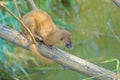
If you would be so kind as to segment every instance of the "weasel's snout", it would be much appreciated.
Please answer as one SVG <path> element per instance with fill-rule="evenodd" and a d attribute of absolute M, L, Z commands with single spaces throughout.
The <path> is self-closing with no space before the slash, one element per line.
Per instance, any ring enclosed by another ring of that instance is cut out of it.
<path fill-rule="evenodd" d="M 71 49 L 73 49 L 72 43 L 70 42 L 66 44 L 66 48 Z"/>

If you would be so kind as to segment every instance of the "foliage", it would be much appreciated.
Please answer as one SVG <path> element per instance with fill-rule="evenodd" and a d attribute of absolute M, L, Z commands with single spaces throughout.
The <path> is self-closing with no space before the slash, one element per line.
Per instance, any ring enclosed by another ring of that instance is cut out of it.
<path fill-rule="evenodd" d="M 0 40 L 0 57 L 1 55 L 0 60 L 1 64 L 3 64 L 2 68 L 3 67 L 1 71 L 0 72 L 4 72 L 5 69 L 5 74 L 10 75 L 10 77 L 18 77 L 15 75 L 17 75 L 19 70 L 25 74 L 28 79 L 29 79 L 28 75 L 22 66 L 19 66 L 21 65 L 15 62 L 14 61 L 15 57 L 14 59 L 15 56 L 14 55 L 15 51 L 14 50 L 14 45 L 5 41 L 1 39 Z M 0 14 L 1 18 L 0 19 L 0 23 L 4 24 L 2 25 L 7 25 L 14 29 L 17 29 L 15 30 L 20 31 L 20 26 L 16 19 L 12 18 L 14 17 L 10 15 L 10 14 L 3 10 L 0 10 Z M 7 5 L 8 8 L 16 15 L 18 15 L 15 9 L 13 8 L 15 8 L 13 2 L 9 0 L 6 0 L 8 4 Z M 23 4 L 24 3 L 26 6 L 26 4 L 24 0 L 23 1 L 23 3 L 21 2 L 22 1 L 18 2 L 19 5 L 23 5 L 23 8 L 24 6 Z M 1 76 L 3 78 L 7 76 L 2 76 Z M 20 9 L 21 12 L 21 7 L 19 7 Z M 4 75 L 4 73 L 2 74 Z"/>
<path fill-rule="evenodd" d="M 119 24 L 120 19 L 119 17 L 120 11 L 118 7 L 110 0 L 34 0 L 38 8 L 42 9 L 48 13 L 52 18 L 56 24 L 60 26 L 62 28 L 68 29 L 72 34 L 73 35 L 73 39 L 74 49 L 70 51 L 67 50 L 68 52 L 73 53 L 77 56 L 88 60 L 111 70 L 117 69 L 118 72 L 119 70 L 119 64 L 114 63 L 110 63 L 108 62 L 115 61 L 116 58 L 118 62 L 119 61 L 120 55 L 119 56 L 120 51 L 119 47 L 120 43 L 120 28 L 119 30 L 120 22 Z M 70 71 L 60 67 L 61 66 L 56 66 L 53 68 L 44 66 L 39 68 L 39 61 L 38 61 L 31 55 L 26 51 L 15 46 L 1 39 L 0 40 L 0 65 L 1 63 L 0 69 L 0 73 L 4 73 L 0 75 L 0 79 L 4 78 L 7 79 L 10 77 L 13 78 L 17 78 L 22 80 L 27 78 L 28 79 L 32 78 L 34 80 L 62 80 L 74 80 L 72 79 L 80 80 L 84 78 L 84 80 L 90 80 L 95 77 L 88 78 L 78 73 Z M 10 27 L 15 29 L 20 32 L 20 24 L 10 15 L 4 10 L 0 8 L 0 23 L 10 26 Z M 30 5 L 29 5 L 27 0 L 14 0 L 16 1 L 22 16 L 32 9 Z M 18 16 L 18 14 L 12 1 L 13 0 L 3 0 L 1 1 L 6 1 L 8 2 L 7 6 L 14 14 Z M 105 64 L 101 64 L 98 62 L 102 62 L 103 60 Z M 114 68 L 114 65 L 118 66 Z M 96 77 L 100 76 L 99 74 L 98 76 L 94 76 Z M 65 77 L 69 79 L 64 79 Z M 104 75 L 106 74 L 101 74 Z"/>

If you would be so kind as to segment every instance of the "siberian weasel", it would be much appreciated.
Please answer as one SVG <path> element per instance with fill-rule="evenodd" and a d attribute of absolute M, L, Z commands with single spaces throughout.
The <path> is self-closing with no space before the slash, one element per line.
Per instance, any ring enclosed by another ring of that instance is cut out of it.
<path fill-rule="evenodd" d="M 44 44 L 52 46 L 53 45 L 60 44 L 61 46 L 61 44 L 67 48 L 70 49 L 72 48 L 72 43 L 71 39 L 72 37 L 70 33 L 68 31 L 61 29 L 58 28 L 57 25 L 55 25 L 53 21 L 49 15 L 45 12 L 41 10 L 37 9 L 39 10 L 33 10 L 26 14 L 22 19 L 22 20 L 24 23 L 31 31 L 36 40 L 36 41 L 40 42 L 38 41 L 43 41 L 44 43 Z M 31 38 L 27 32 L 24 27 L 21 27 L 21 29 L 23 33 L 29 41 L 32 41 Z"/>

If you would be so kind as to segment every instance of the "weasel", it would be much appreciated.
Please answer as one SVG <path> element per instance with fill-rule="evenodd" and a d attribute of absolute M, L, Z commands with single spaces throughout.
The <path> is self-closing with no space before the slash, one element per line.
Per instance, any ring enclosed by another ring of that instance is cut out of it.
<path fill-rule="evenodd" d="M 45 12 L 41 10 L 37 9 L 38 10 L 33 10 L 28 13 L 24 16 L 23 16 L 22 20 L 27 27 L 29 28 L 37 42 L 39 42 L 43 41 L 43 43 L 49 46 L 60 44 L 58 45 L 62 45 L 69 49 L 73 48 L 72 47 L 72 43 L 71 39 L 72 37 L 70 33 L 66 30 L 61 29 L 56 26 L 58 25 L 55 25 L 53 21 L 49 15 Z M 27 32 L 24 27 L 21 27 L 21 29 L 23 33 L 30 42 L 32 42 L 31 38 Z"/>

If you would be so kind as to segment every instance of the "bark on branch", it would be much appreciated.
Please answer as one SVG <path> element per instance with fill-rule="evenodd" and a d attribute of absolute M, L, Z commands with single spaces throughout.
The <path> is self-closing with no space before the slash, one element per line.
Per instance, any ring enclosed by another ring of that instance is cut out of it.
<path fill-rule="evenodd" d="M 73 55 L 59 49 L 55 47 L 54 47 L 51 49 L 50 50 L 47 46 L 43 45 L 38 45 L 38 47 L 37 47 L 39 52 L 44 56 L 48 58 L 53 60 L 58 63 L 69 68 L 70 69 L 78 72 L 91 77 L 99 75 L 99 77 L 97 77 L 94 79 L 101 80 L 113 80 L 114 78 L 115 73 L 103 68 L 91 63 L 84 60 Z M 14 44 L 24 48 L 28 50 L 29 50 L 28 46 L 29 44 L 27 40 L 18 32 L 14 30 L 0 24 L 0 38 L 1 38 Z M 102 75 L 103 73 L 104 75 Z M 102 76 L 100 76 L 101 74 Z"/>
<path fill-rule="evenodd" d="M 111 0 L 119 7 L 120 7 L 120 0 Z"/>

